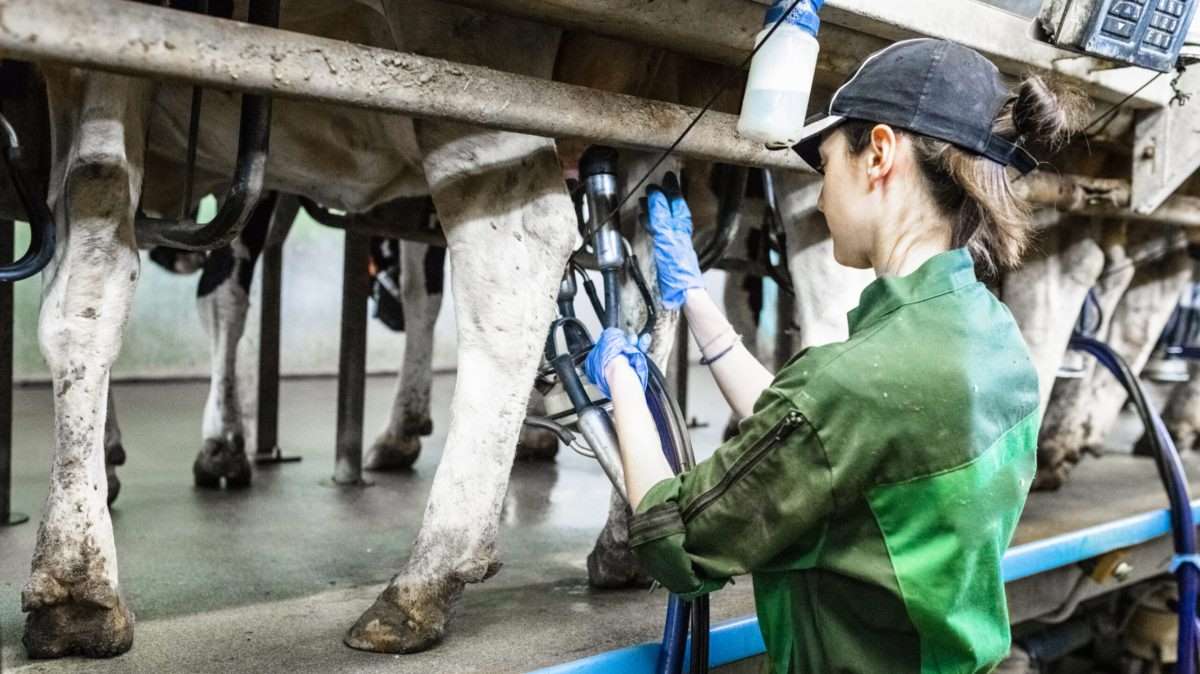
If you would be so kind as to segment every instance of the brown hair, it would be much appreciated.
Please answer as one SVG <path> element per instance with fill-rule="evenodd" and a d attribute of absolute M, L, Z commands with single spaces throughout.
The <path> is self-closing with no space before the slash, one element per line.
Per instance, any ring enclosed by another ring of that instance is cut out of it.
<path fill-rule="evenodd" d="M 989 159 L 940 140 L 897 129 L 897 133 L 906 133 L 914 142 L 914 151 L 932 199 L 939 209 L 952 220 L 951 246 L 968 248 L 976 262 L 987 275 L 1016 265 L 1027 244 L 1031 229 L 1030 206 L 1013 192 L 1007 168 Z M 993 133 L 1027 147 L 1051 151 L 1061 146 L 1073 131 L 1081 127 L 1088 110 L 1087 99 L 1077 91 L 1052 89 L 1041 77 L 1035 75 L 1023 80 L 1017 91 L 1003 107 L 993 125 Z M 839 128 L 846 136 L 851 154 L 858 155 L 868 147 L 874 122 L 851 120 Z"/>

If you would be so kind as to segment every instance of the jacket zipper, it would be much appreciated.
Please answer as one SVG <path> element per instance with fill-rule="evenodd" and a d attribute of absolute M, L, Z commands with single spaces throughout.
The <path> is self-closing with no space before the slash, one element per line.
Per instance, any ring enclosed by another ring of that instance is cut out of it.
<path fill-rule="evenodd" d="M 781 419 L 741 457 L 713 488 L 703 494 L 682 511 L 681 518 L 685 524 L 702 512 L 733 486 L 735 482 L 761 462 L 771 450 L 788 437 L 803 423 L 803 415 L 795 410 L 791 410 Z"/>

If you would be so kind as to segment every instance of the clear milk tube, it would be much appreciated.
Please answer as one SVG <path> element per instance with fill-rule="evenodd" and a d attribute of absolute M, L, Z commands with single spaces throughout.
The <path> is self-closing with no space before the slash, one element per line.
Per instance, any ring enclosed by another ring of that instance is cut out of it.
<path fill-rule="evenodd" d="M 795 144 L 804 125 L 819 49 L 816 37 L 819 27 L 818 12 L 824 0 L 801 0 L 760 50 L 755 55 L 750 68 L 737 130 L 740 136 L 776 148 L 785 148 Z M 762 43 L 772 27 L 792 4 L 793 0 L 777 0 L 767 13 L 763 29 L 756 38 L 756 45 Z"/>

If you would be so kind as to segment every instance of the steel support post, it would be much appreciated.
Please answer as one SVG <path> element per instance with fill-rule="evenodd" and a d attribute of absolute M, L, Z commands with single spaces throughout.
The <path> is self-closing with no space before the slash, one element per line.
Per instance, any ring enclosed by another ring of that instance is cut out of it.
<path fill-rule="evenodd" d="M 363 485 L 362 468 L 367 332 L 367 304 L 370 288 L 370 278 L 368 270 L 369 248 L 370 237 L 348 230 L 345 235 L 344 248 L 341 330 L 339 352 L 337 399 L 336 460 L 333 482 L 340 485 Z"/>
<path fill-rule="evenodd" d="M 13 398 L 13 376 L 14 300 L 12 283 L 0 283 L 0 526 L 18 525 L 29 520 L 28 516 L 11 510 L 12 480 Z M 0 219 L 0 265 L 11 263 L 14 258 L 14 222 Z"/>
<path fill-rule="evenodd" d="M 271 464 L 300 461 L 302 457 L 296 456 L 285 457 L 280 449 L 278 439 L 280 377 L 280 334 L 283 252 L 283 242 L 267 245 L 262 254 L 261 309 L 258 387 L 257 444 L 255 458 L 257 464 Z"/>

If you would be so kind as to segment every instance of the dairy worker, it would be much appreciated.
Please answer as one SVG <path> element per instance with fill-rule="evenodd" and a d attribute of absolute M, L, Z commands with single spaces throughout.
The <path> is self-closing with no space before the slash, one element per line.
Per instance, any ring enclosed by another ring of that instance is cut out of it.
<path fill-rule="evenodd" d="M 660 291 L 666 308 L 681 309 L 724 397 L 742 420 L 738 434 L 695 468 L 673 477 L 644 397 L 645 356 L 620 330 L 607 329 L 588 358 L 587 374 L 612 400 L 633 517 L 629 541 L 645 569 L 670 590 L 688 599 L 717 590 L 738 574 L 753 574 L 756 609 L 773 671 L 813 673 L 988 672 L 1007 655 L 1011 641 L 1001 565 L 1033 478 L 1039 417 L 1038 382 L 1026 347 L 1009 312 L 976 277 L 976 268 L 991 271 L 1016 264 L 1030 234 L 1029 207 L 1014 196 L 1010 181 L 1038 164 L 1023 146 L 1060 141 L 1071 116 L 1042 80 L 1032 77 L 1010 92 L 992 63 L 971 49 L 944 40 L 918 39 L 898 43 L 871 55 L 836 93 L 824 118 L 806 127 L 794 151 L 825 176 L 819 206 L 828 223 L 837 262 L 877 273 L 849 317 L 849 340 L 802 351 L 773 375 L 749 352 L 704 288 L 692 243 L 690 214 L 673 175 L 647 191 L 648 229 L 653 236 Z"/>

